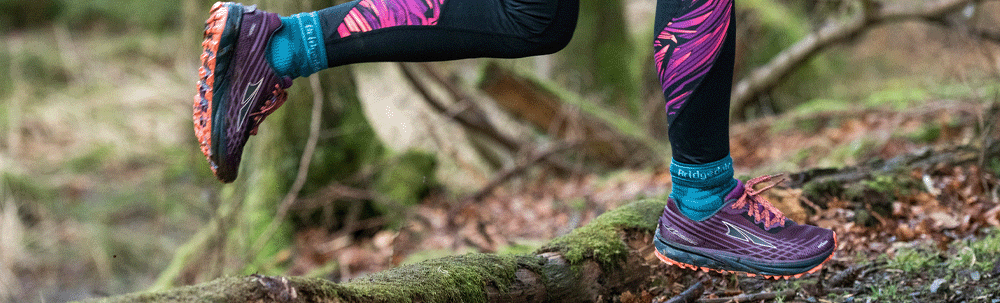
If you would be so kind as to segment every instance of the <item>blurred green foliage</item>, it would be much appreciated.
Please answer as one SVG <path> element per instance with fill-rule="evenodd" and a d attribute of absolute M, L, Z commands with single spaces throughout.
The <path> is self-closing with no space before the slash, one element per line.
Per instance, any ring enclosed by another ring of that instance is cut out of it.
<path fill-rule="evenodd" d="M 145 30 L 162 31 L 175 28 L 181 22 L 180 13 L 180 3 L 176 1 L 124 0 L 90 0 L 86 1 L 66 0 L 0 0 L 0 30 L 21 29 L 42 26 L 55 22 L 65 23 L 73 28 L 85 28 L 99 24 L 115 31 L 122 31 L 132 29 L 137 27 Z"/>
<path fill-rule="evenodd" d="M 56 19 L 62 8 L 62 3 L 70 1 L 58 0 L 0 0 L 0 31 L 7 31 L 11 28 L 21 28 L 42 25 L 50 22 Z M 76 1 L 80 3 L 85 1 Z"/>
<path fill-rule="evenodd" d="M 436 183 L 434 175 L 437 159 L 432 153 L 414 150 L 409 150 L 389 162 L 388 169 L 383 170 L 376 181 L 375 188 L 378 192 L 395 202 L 407 206 L 416 205 L 431 187 Z M 392 213 L 392 209 L 387 209 L 383 212 Z"/>
<path fill-rule="evenodd" d="M 115 29 L 123 30 L 138 26 L 148 30 L 161 31 L 178 25 L 180 12 L 178 3 L 173 1 L 123 0 L 98 0 L 82 1 L 62 0 L 62 8 L 59 15 L 62 21 L 74 27 L 85 26 L 104 21 L 109 26 Z"/>
<path fill-rule="evenodd" d="M 813 31 L 814 23 L 823 20 L 811 21 L 811 8 L 816 5 L 810 1 L 745 0 L 737 2 L 737 58 L 735 82 L 744 77 L 754 68 L 769 63 L 775 56 Z M 834 77 L 843 73 L 845 65 L 843 55 L 831 51 L 819 54 L 799 67 L 768 95 L 778 108 L 773 109 L 778 112 L 796 107 L 801 102 L 829 95 L 831 86 L 818 84 L 833 82 Z"/>
<path fill-rule="evenodd" d="M 648 53 L 651 57 L 652 50 L 650 42 L 644 39 L 639 43 L 629 36 L 623 2 L 613 1 L 581 0 L 579 9 L 581 17 L 578 18 L 577 26 L 570 44 L 561 53 L 567 66 L 562 70 L 576 80 L 580 90 L 601 95 L 603 106 L 620 110 L 634 116 L 638 114 L 642 105 L 638 93 L 644 83 L 637 80 L 642 67 L 646 67 L 649 60 L 639 55 Z"/>

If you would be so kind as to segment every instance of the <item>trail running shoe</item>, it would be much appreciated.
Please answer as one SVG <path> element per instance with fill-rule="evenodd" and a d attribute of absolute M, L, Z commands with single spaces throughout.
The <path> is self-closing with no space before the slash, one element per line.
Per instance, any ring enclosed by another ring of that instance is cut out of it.
<path fill-rule="evenodd" d="M 759 275 L 773 279 L 798 277 L 818 271 L 826 261 L 831 258 L 837 243 L 835 233 L 830 230 L 813 226 L 798 224 L 788 218 L 758 194 L 778 184 L 774 183 L 755 191 L 754 186 L 762 182 L 770 181 L 774 176 L 764 176 L 749 180 L 744 187 L 741 181 L 726 197 L 726 204 L 714 215 L 703 221 L 693 221 L 681 214 L 673 200 L 669 200 L 659 221 L 654 240 L 657 257 L 666 263 L 695 270 L 725 272 L 743 272 L 750 276 Z"/>
<path fill-rule="evenodd" d="M 292 85 L 291 78 L 276 75 L 266 58 L 266 51 L 272 35 L 282 24 L 277 14 L 260 11 L 253 7 L 230 2 L 217 2 L 213 6 L 206 22 L 199 74 L 200 79 L 197 84 L 198 93 L 194 96 L 193 111 L 194 131 L 214 173 L 223 182 L 231 182 L 236 178 L 243 149 L 250 135 L 256 135 L 258 127 L 265 117 L 282 105 L 286 99 L 285 89 Z"/>

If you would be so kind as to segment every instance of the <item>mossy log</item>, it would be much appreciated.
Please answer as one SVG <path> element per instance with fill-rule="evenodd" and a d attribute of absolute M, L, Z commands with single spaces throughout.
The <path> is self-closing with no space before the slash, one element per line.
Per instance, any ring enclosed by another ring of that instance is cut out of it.
<path fill-rule="evenodd" d="M 650 275 L 651 236 L 665 200 L 642 200 L 625 205 L 602 215 L 587 225 L 554 240 L 534 253 L 521 255 L 485 254 L 470 254 L 442 258 L 405 266 L 359 278 L 341 284 L 318 278 L 288 277 L 268 277 L 256 275 L 227 277 L 196 285 L 149 293 L 140 293 L 102 299 L 97 302 L 595 302 L 626 290 L 639 291 Z"/>

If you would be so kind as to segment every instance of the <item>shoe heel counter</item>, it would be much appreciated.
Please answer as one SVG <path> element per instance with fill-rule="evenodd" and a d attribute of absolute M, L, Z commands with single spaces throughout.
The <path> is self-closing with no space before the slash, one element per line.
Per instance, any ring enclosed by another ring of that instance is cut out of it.
<path fill-rule="evenodd" d="M 670 218 L 680 216 L 684 216 L 675 209 L 672 209 L 669 204 L 668 206 L 664 208 L 663 215 L 659 218 L 656 235 L 660 240 L 669 243 L 675 243 L 685 245 L 698 245 L 698 242 L 694 240 L 693 236 L 689 235 L 679 228 L 675 228 L 674 224 L 671 222 Z"/>

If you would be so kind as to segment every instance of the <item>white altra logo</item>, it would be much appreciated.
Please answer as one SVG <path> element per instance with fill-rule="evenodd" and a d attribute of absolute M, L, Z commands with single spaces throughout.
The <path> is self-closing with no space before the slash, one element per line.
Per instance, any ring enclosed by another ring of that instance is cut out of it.
<path fill-rule="evenodd" d="M 665 226 L 666 229 L 673 234 L 678 237 L 688 242 L 693 245 L 697 245 L 697 243 L 689 238 L 682 234 L 678 231 L 668 226 Z"/>
<path fill-rule="evenodd" d="M 729 222 L 723 221 L 723 222 L 728 228 L 727 235 L 733 238 L 760 246 L 776 249 L 776 247 L 772 244 Z"/>
<path fill-rule="evenodd" d="M 239 111 L 239 118 L 237 121 L 237 129 L 242 129 L 243 125 L 243 121 L 246 120 L 247 115 L 250 114 L 251 106 L 258 95 L 263 79 L 263 77 L 255 83 L 252 83 L 247 86 L 244 92 L 241 102 L 241 107 Z"/>

